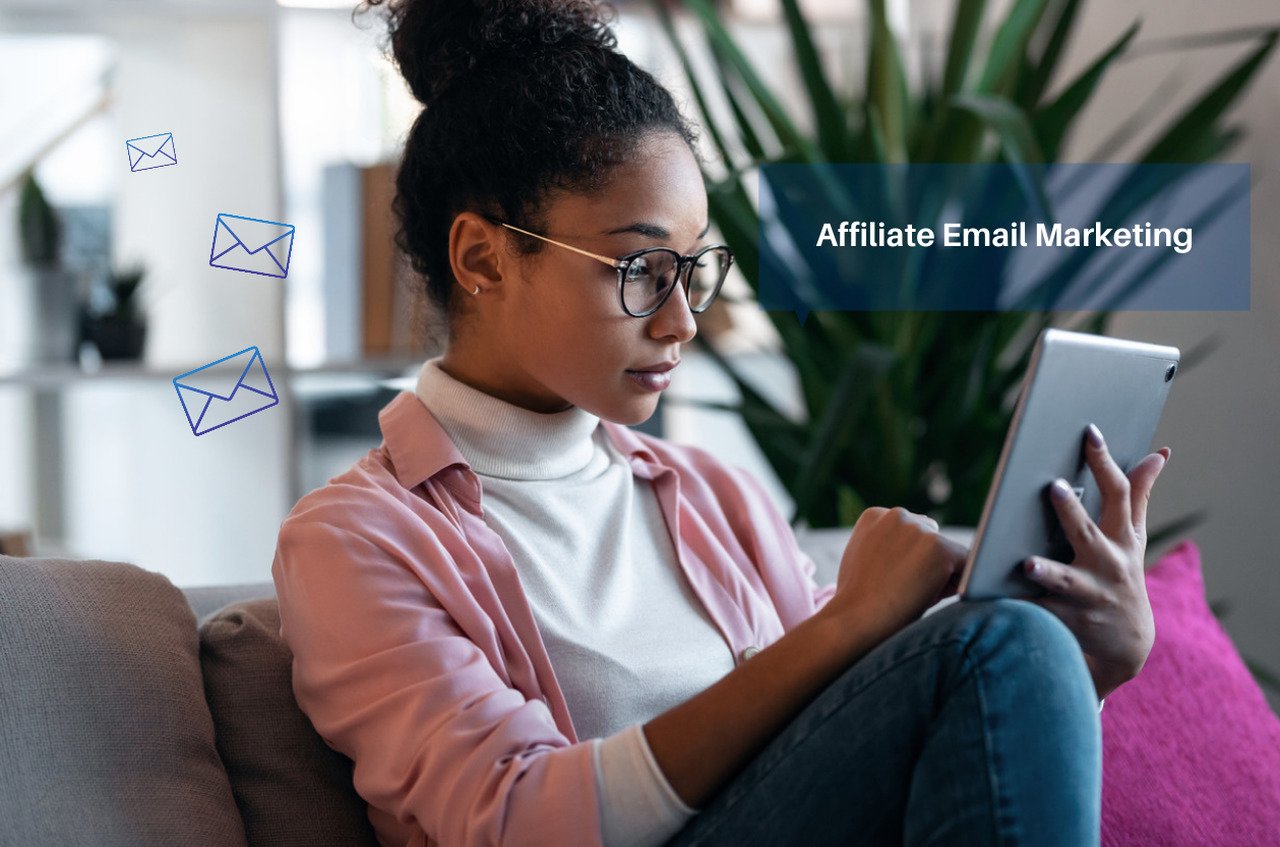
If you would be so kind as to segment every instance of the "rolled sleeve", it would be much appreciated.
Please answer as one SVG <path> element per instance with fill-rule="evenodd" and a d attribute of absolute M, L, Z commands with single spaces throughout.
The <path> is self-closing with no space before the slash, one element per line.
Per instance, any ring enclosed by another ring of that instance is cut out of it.
<path fill-rule="evenodd" d="M 684 826 L 699 811 L 684 804 L 669 783 L 653 756 L 640 723 L 635 723 L 606 738 L 595 740 L 601 809 L 603 841 L 606 847 L 659 847 Z"/>
<path fill-rule="evenodd" d="M 293 689 L 299 705 L 328 745 L 352 759 L 354 788 L 371 806 L 370 817 L 384 843 L 428 844 L 493 845 L 600 844 L 595 769 L 590 743 L 573 744 L 557 727 L 547 706 L 505 683 L 485 653 L 447 613 L 410 563 L 424 556 L 443 557 L 442 567 L 450 565 L 449 551 L 427 539 L 410 551 L 329 523 L 289 520 L 282 527 L 272 571 L 280 607 L 281 634 L 293 652 Z M 480 614 L 470 621 L 475 626 L 493 625 Z"/>

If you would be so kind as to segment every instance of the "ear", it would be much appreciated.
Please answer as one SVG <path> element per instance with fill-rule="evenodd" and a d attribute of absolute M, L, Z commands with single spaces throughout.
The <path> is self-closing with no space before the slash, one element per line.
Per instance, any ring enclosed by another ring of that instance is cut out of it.
<path fill-rule="evenodd" d="M 509 273 L 511 265 L 502 243 L 502 235 L 499 228 L 473 212 L 462 212 L 454 219 L 449 236 L 449 254 L 451 267 L 456 279 L 469 295 L 479 286 L 482 296 L 487 292 L 500 293 L 504 270 Z"/>

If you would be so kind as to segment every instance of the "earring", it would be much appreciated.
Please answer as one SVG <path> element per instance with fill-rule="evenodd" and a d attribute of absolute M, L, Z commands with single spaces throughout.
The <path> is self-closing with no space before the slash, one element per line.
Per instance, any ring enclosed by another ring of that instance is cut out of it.
<path fill-rule="evenodd" d="M 472 293 L 474 294 L 472 295 L 478 295 L 480 292 L 480 287 L 478 284 L 475 289 Z"/>

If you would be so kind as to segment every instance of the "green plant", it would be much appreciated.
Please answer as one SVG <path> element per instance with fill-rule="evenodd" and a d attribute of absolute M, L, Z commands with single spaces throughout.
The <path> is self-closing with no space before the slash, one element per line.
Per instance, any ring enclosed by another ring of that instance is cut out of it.
<path fill-rule="evenodd" d="M 56 266 L 59 261 L 62 238 L 62 224 L 56 212 L 48 202 L 33 172 L 29 170 L 24 173 L 20 192 L 18 220 L 20 250 L 23 262 L 32 267 L 47 268 Z"/>
<path fill-rule="evenodd" d="M 1007 162 L 1015 166 L 1055 162 L 1074 124 L 1110 66 L 1127 53 L 1140 26 L 1135 22 L 1080 73 L 1051 94 L 1048 89 L 1081 9 L 1079 0 L 1014 0 L 984 53 L 977 48 L 987 13 L 984 0 L 957 0 L 944 66 L 915 92 L 909 88 L 898 45 L 889 29 L 883 0 L 868 0 L 868 60 L 865 92 L 838 92 L 831 84 L 797 0 L 780 0 L 813 129 L 808 133 L 770 88 L 707 0 L 687 0 L 718 71 L 710 82 L 697 75 L 665 2 L 652 3 L 691 84 L 707 135 L 721 156 L 725 175 L 706 174 L 711 217 L 734 250 L 749 286 L 758 295 L 759 217 L 745 180 L 761 165 L 776 162 Z M 759 391 L 731 360 L 700 335 L 695 341 L 736 385 L 742 399 L 735 405 L 682 400 L 738 413 L 796 504 L 791 520 L 815 527 L 852 524 L 868 505 L 900 505 L 948 524 L 976 524 L 1035 339 L 1042 328 L 1054 325 L 1104 334 L 1113 313 L 1104 310 L 1073 319 L 1051 312 L 815 312 L 802 324 L 791 311 L 766 313 L 797 376 L 806 414 L 796 421 Z M 1257 41 L 1251 51 L 1159 132 L 1137 161 L 1190 163 L 1210 160 L 1228 149 L 1243 133 L 1222 120 L 1275 45 L 1277 28 L 1221 37 Z M 1152 533 L 1150 548 L 1199 521 L 1197 512 Z M 720 120 L 708 106 L 712 85 L 728 104 L 732 119 Z M 1194 367 L 1218 342 L 1216 336 L 1184 356 L 1183 370 Z M 1146 106 L 1117 134 L 1134 133 Z"/>
<path fill-rule="evenodd" d="M 687 0 L 718 71 L 708 84 L 698 77 L 663 0 L 651 1 L 692 86 L 704 128 L 721 157 L 725 175 L 705 173 L 711 216 L 737 256 L 748 285 L 758 295 L 759 219 L 745 181 L 758 167 L 771 162 L 1006 162 L 1015 167 L 1054 162 L 1108 69 L 1131 51 L 1140 24 L 1135 22 L 1076 76 L 1048 92 L 1081 10 L 1081 0 L 1013 0 L 984 54 L 977 49 L 986 16 L 986 0 L 957 0 L 941 72 L 927 73 L 920 91 L 910 90 L 897 44 L 888 26 L 884 0 L 870 0 L 865 92 L 838 92 L 831 84 L 797 0 L 780 0 L 814 130 L 806 133 L 768 86 L 706 0 Z M 901 505 L 947 524 L 976 524 L 1035 339 L 1043 327 L 1058 326 L 1105 334 L 1113 312 L 1101 311 L 1074 318 L 1049 312 L 815 312 L 803 324 L 792 311 L 766 313 L 797 375 L 806 415 L 794 421 L 700 334 L 694 341 L 736 385 L 742 399 L 736 404 L 683 401 L 734 412 L 740 416 L 796 504 L 791 520 L 815 527 L 852 524 L 867 505 Z M 1274 48 L 1280 27 L 1201 35 L 1199 43 L 1255 42 L 1248 54 L 1200 92 L 1135 159 L 1140 163 L 1208 162 L 1229 150 L 1244 130 L 1223 120 Z M 1152 113 L 1170 94 L 1162 85 L 1088 159 L 1101 162 L 1152 122 Z M 1158 546 L 1202 521 L 1205 511 L 1196 511 L 1149 533 L 1149 565 Z M 1183 356 L 1182 371 L 1192 369 L 1221 342 L 1216 335 Z M 709 108 L 709 85 L 718 88 L 733 118 L 719 121 Z M 1251 661 L 1248 666 L 1261 685 L 1280 691 L 1280 676 Z M 1173 40 L 1148 50 L 1184 48 L 1187 42 Z"/>
<path fill-rule="evenodd" d="M 145 276 L 145 270 L 140 264 L 123 269 L 112 271 L 107 282 L 113 299 L 113 308 L 104 314 L 112 318 L 123 320 L 136 320 L 139 312 L 137 300 L 138 291 Z"/>

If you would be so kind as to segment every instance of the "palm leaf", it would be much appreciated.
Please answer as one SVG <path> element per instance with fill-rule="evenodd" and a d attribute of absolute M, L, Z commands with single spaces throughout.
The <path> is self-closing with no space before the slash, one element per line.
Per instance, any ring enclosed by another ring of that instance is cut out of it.
<path fill-rule="evenodd" d="M 1058 66 L 1059 61 L 1072 32 L 1081 6 L 1080 0 L 1068 0 L 1057 4 L 1056 13 L 1043 49 L 1035 62 L 1027 61 L 1025 71 L 1018 78 L 1014 101 L 1027 111 L 1034 111 L 1038 106 Z"/>
<path fill-rule="evenodd" d="M 745 85 L 761 108 L 765 116 L 782 144 L 801 153 L 807 161 L 818 161 L 818 150 L 812 140 L 800 133 L 792 119 L 782 107 L 780 102 L 760 77 L 742 50 L 725 29 L 716 12 L 706 0 L 687 0 L 686 4 L 700 20 L 711 49 Z"/>
<path fill-rule="evenodd" d="M 1040 146 L 1047 157 L 1056 158 L 1069 128 L 1092 96 L 1105 72 L 1115 60 L 1128 46 L 1138 31 L 1139 24 L 1135 23 L 1054 100 L 1036 113 L 1033 123 Z"/>
<path fill-rule="evenodd" d="M 869 0 L 871 31 L 867 74 L 868 84 L 868 110 L 875 123 L 878 146 L 882 151 L 884 162 L 907 162 L 908 113 L 909 109 L 904 69 L 896 42 L 888 25 L 884 0 Z"/>
<path fill-rule="evenodd" d="M 846 127 L 845 112 L 832 89 L 813 40 L 811 31 L 799 8 L 797 0 L 781 0 L 785 20 L 791 37 L 795 59 L 815 121 L 819 146 L 830 159 L 840 161 L 853 154 L 853 140 Z"/>
<path fill-rule="evenodd" d="M 1199 161 L 1206 157 L 1207 142 L 1217 134 L 1217 121 L 1238 98 L 1256 74 L 1262 63 L 1275 46 L 1279 29 L 1270 29 L 1260 43 L 1247 57 L 1232 68 L 1177 118 L 1171 127 L 1154 142 L 1140 159 L 1142 163 Z"/>
<path fill-rule="evenodd" d="M 976 90 L 981 93 L 998 94 L 1007 94 L 1011 93 L 1029 41 L 1046 8 L 1046 0 L 1015 0 L 1007 17 L 998 29 Z"/>
<path fill-rule="evenodd" d="M 947 96 L 957 93 L 963 89 L 968 75 L 974 48 L 986 5 L 985 0 L 959 0 L 956 5 L 956 11 L 952 24 L 942 85 L 941 94 Z"/>

